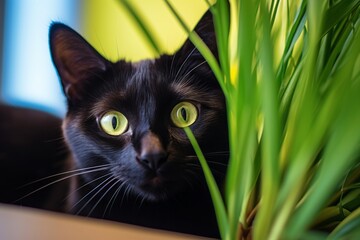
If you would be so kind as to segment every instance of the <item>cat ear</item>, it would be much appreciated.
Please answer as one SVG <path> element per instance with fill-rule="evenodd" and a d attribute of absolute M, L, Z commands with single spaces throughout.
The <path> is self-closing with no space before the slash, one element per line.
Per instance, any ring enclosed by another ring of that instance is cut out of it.
<path fill-rule="evenodd" d="M 215 56 L 217 59 L 217 45 L 215 33 L 214 29 L 212 13 L 209 11 L 207 11 L 198 22 L 193 31 L 195 31 L 209 48 Z M 189 39 L 187 39 L 180 51 L 184 57 L 185 56 L 189 55 L 187 54 L 193 53 L 193 51 L 195 47 Z M 196 51 L 199 55 L 198 51 Z"/>
<path fill-rule="evenodd" d="M 60 23 L 53 23 L 50 28 L 49 34 L 50 48 L 52 59 L 62 83 L 63 89 L 68 99 L 71 100 L 79 99 L 83 93 L 84 82 L 90 78 L 100 73 L 105 71 L 109 62 L 104 58 L 82 37 L 72 29 L 65 25 Z"/>
<path fill-rule="evenodd" d="M 215 55 L 217 55 L 217 45 L 215 33 L 212 13 L 211 13 L 209 9 L 203 16 L 197 24 L 194 30 L 200 37 L 205 43 L 213 53 Z"/>

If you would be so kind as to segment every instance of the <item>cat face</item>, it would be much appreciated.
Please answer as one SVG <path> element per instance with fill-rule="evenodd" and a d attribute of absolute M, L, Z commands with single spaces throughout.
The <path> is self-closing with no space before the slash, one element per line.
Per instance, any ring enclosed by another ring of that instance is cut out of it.
<path fill-rule="evenodd" d="M 90 172 L 82 176 L 88 183 L 101 178 L 106 180 L 114 190 L 123 188 L 147 200 L 154 201 L 165 200 L 204 184 L 202 171 L 192 147 L 182 127 L 189 126 L 197 139 L 215 174 L 220 179 L 224 177 L 228 155 L 226 108 L 223 94 L 207 63 L 188 40 L 174 55 L 164 55 L 154 60 L 148 60 L 132 63 L 121 60 L 113 63 L 104 58 L 73 30 L 63 24 L 55 23 L 50 28 L 50 43 L 52 58 L 58 72 L 68 103 L 68 111 L 63 126 L 64 135 L 73 154 L 76 167 L 81 168 L 96 166 L 103 166 L 102 171 Z M 205 16 L 197 27 L 200 35 L 215 53 L 216 45 L 211 23 Z"/>

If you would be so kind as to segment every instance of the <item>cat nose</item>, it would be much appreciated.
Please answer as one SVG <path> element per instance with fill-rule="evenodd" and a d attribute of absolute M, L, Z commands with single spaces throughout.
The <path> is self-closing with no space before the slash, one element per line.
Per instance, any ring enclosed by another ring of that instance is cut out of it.
<path fill-rule="evenodd" d="M 149 132 L 144 135 L 141 140 L 141 147 L 140 154 L 138 158 L 141 163 L 152 170 L 156 171 L 167 159 L 167 153 L 163 147 L 163 146 L 158 136 L 151 132 Z"/>
<path fill-rule="evenodd" d="M 167 154 L 163 152 L 158 152 L 160 153 L 151 153 L 145 154 L 140 156 L 140 160 L 141 162 L 152 170 L 156 171 L 166 160 L 167 156 Z"/>

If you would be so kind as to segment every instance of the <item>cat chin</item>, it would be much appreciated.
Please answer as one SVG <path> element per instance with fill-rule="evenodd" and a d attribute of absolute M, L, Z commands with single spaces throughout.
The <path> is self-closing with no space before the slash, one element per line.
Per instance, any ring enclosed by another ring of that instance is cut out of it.
<path fill-rule="evenodd" d="M 147 192 L 142 191 L 137 194 L 144 200 L 150 202 L 156 203 L 160 202 L 164 202 L 164 201 L 168 200 L 168 196 L 164 193 L 162 195 L 156 194 L 154 194 Z"/>
<path fill-rule="evenodd" d="M 135 194 L 137 195 L 144 200 L 150 202 L 161 202 L 166 201 L 169 199 L 169 195 L 165 192 L 161 191 L 155 192 L 157 191 L 150 191 L 137 188 L 136 187 Z"/>
<path fill-rule="evenodd" d="M 174 182 L 169 182 L 161 176 L 156 176 L 146 180 L 140 185 L 137 186 L 132 189 L 135 190 L 135 194 L 139 195 L 141 197 L 145 200 L 151 202 L 158 202 L 167 201 L 168 199 L 180 194 L 181 190 L 180 186 L 179 188 L 179 183 L 174 184 Z M 176 186 L 178 187 L 173 187 Z"/>

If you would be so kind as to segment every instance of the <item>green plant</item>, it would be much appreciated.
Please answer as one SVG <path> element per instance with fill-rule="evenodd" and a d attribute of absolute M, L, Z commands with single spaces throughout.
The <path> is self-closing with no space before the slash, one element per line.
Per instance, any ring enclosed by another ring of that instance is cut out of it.
<path fill-rule="evenodd" d="M 195 32 L 191 32 L 169 1 L 163 0 L 188 34 L 190 39 L 207 60 L 221 86 L 226 97 L 229 123 L 230 149 L 230 159 L 226 181 L 225 196 L 221 196 L 195 138 L 189 129 L 185 130 L 199 157 L 211 192 L 222 239 L 252 238 L 257 239 L 342 239 L 360 234 L 360 33 L 360 0 L 300 0 L 296 1 L 286 0 L 219 0 L 213 5 L 208 2 L 210 10 L 213 14 L 219 54 L 218 62 Z M 133 8 L 130 0 L 120 0 L 123 5 L 141 28 L 155 50 L 160 50 L 140 13 Z"/>

